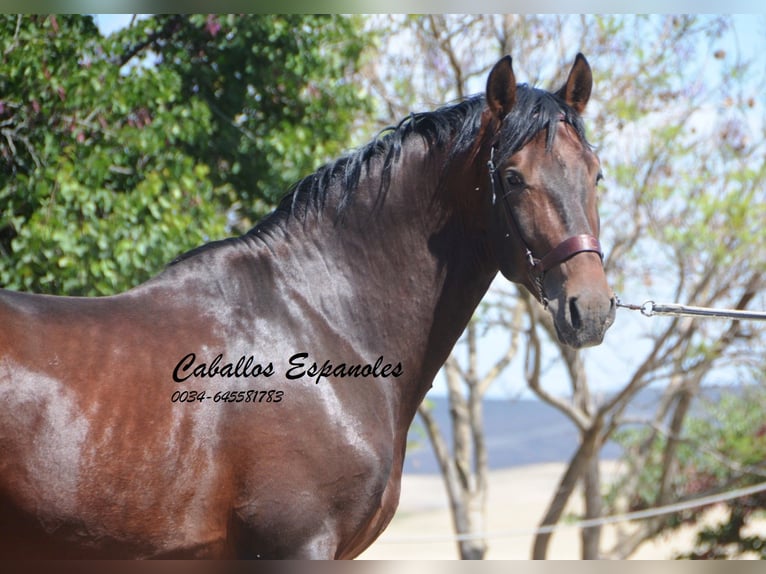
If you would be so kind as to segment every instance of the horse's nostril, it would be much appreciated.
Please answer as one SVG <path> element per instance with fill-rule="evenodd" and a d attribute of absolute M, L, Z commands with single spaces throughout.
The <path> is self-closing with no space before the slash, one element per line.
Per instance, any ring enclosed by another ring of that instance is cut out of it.
<path fill-rule="evenodd" d="M 569 301 L 570 320 L 572 326 L 575 330 L 579 330 L 581 328 L 582 324 L 580 313 L 577 306 L 577 297 L 571 297 Z"/>

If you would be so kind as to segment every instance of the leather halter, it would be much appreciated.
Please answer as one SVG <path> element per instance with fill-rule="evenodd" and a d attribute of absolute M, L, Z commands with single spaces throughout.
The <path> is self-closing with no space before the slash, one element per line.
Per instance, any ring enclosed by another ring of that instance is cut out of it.
<path fill-rule="evenodd" d="M 514 213 L 508 201 L 509 191 L 505 191 L 502 182 L 496 183 L 497 171 L 494 161 L 495 148 L 493 145 L 488 164 L 493 200 L 493 204 L 497 203 L 498 199 L 502 201 L 512 230 L 525 250 L 525 257 L 527 264 L 527 271 L 537 290 L 537 297 L 546 308 L 549 302 L 544 290 L 544 280 L 546 272 L 580 253 L 587 252 L 597 253 L 602 260 L 604 256 L 599 240 L 590 234 L 579 234 L 565 239 L 541 258 L 535 257 L 522 235 Z M 503 191 L 502 195 L 498 195 L 498 188 Z M 506 238 L 510 238 L 510 233 L 506 233 Z"/>

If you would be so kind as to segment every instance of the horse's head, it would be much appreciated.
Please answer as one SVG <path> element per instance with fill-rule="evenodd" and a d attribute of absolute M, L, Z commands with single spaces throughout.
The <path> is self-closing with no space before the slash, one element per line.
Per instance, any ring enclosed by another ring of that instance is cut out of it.
<path fill-rule="evenodd" d="M 584 57 L 579 53 L 564 86 L 556 94 L 516 84 L 510 57 L 505 57 L 494 66 L 487 83 L 487 124 L 492 140 L 488 150 L 494 216 L 493 235 L 500 271 L 510 280 L 522 284 L 546 306 L 553 316 L 559 340 L 576 348 L 599 344 L 615 316 L 615 298 L 606 281 L 598 238 L 597 185 L 601 175 L 599 160 L 585 139 L 580 115 L 588 102 L 592 86 L 591 70 Z"/>

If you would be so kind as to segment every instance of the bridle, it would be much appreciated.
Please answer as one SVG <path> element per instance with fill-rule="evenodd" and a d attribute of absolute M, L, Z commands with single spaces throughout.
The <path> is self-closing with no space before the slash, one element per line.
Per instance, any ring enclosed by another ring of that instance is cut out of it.
<path fill-rule="evenodd" d="M 524 248 L 528 274 L 537 290 L 538 299 L 547 309 L 548 301 L 544 286 L 545 274 L 551 269 L 580 253 L 587 252 L 597 253 L 602 260 L 604 256 L 598 239 L 590 234 L 581 234 L 572 236 L 562 241 L 541 258 L 535 257 L 522 235 L 514 213 L 508 201 L 509 191 L 505 191 L 502 180 L 497 184 L 497 171 L 494 161 L 495 146 L 492 146 L 488 165 L 493 205 L 502 200 L 510 224 L 510 228 Z M 507 232 L 505 238 L 511 238 L 511 232 Z M 502 196 L 498 192 L 498 188 L 502 191 Z"/>

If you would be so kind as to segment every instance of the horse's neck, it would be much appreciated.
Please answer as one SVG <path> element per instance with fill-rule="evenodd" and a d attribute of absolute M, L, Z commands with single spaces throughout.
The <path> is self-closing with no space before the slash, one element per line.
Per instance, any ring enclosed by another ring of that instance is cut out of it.
<path fill-rule="evenodd" d="M 391 178 L 390 187 L 383 198 L 379 197 L 380 181 L 373 171 L 361 180 L 348 206 L 338 219 L 326 211 L 306 215 L 306 221 L 293 220 L 284 240 L 289 244 L 287 267 L 303 270 L 312 290 L 319 295 L 315 299 L 337 314 L 334 325 L 373 359 L 384 354 L 393 361 L 408 361 L 417 389 L 412 396 L 422 397 L 460 335 L 495 274 L 485 252 L 486 242 L 481 232 L 467 228 L 445 198 L 457 196 L 437 187 L 440 177 L 441 162 L 423 160 L 428 154 L 404 153 Z M 335 209 L 330 202 L 324 209 Z"/>
<path fill-rule="evenodd" d="M 251 332 L 254 324 L 282 334 L 269 336 L 289 342 L 295 349 L 337 361 L 373 362 L 382 355 L 390 363 L 402 362 L 406 375 L 398 378 L 404 418 L 413 414 L 487 289 L 497 270 L 485 250 L 487 243 L 480 226 L 466 223 L 465 211 L 479 212 L 470 205 L 452 205 L 461 193 L 471 193 L 477 184 L 454 177 L 442 178 L 440 159 L 420 149 L 404 151 L 392 172 L 389 187 L 382 195 L 378 164 L 373 161 L 341 211 L 336 208 L 343 193 L 331 189 L 320 205 L 302 205 L 288 216 L 283 211 L 238 240 L 224 242 L 182 260 L 157 279 L 162 284 L 183 282 L 199 293 L 198 301 L 214 300 L 216 305 L 236 306 L 237 325 L 248 325 L 248 335 L 260 340 L 264 338 Z"/>

